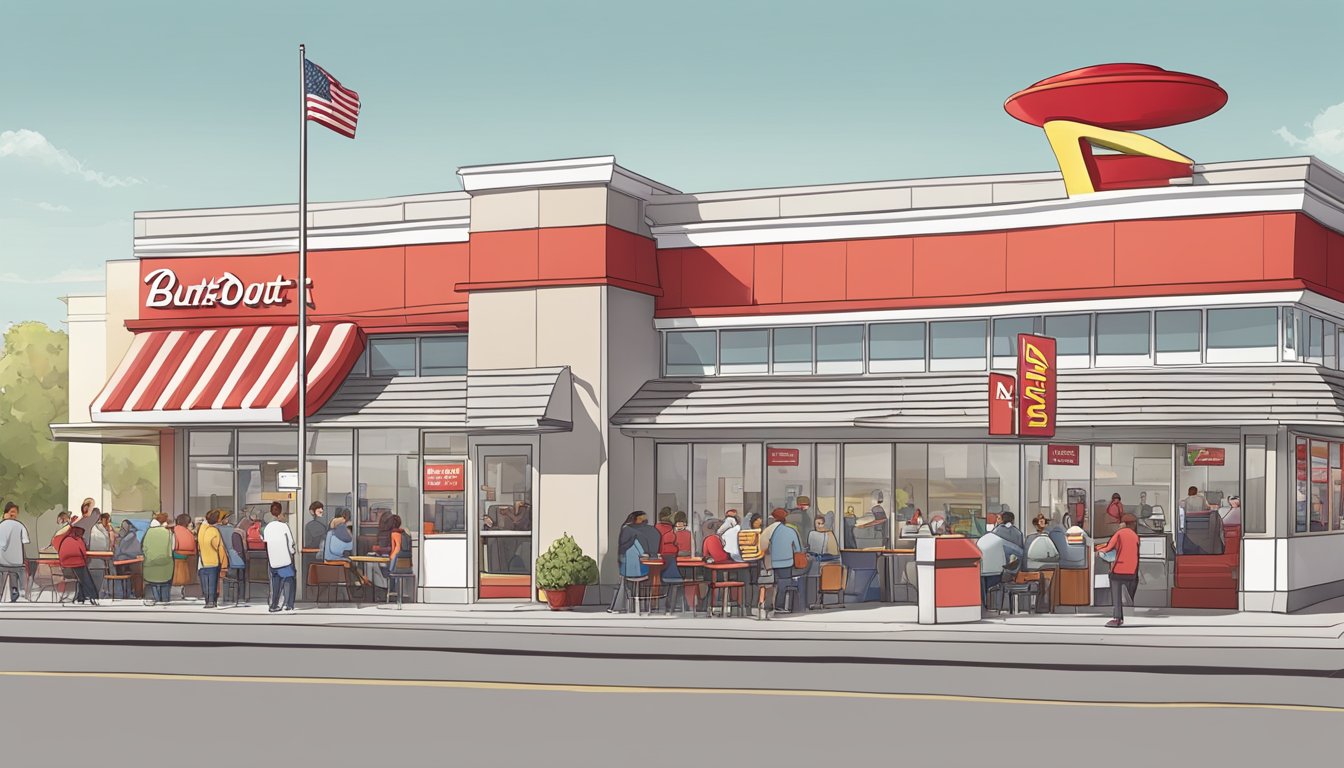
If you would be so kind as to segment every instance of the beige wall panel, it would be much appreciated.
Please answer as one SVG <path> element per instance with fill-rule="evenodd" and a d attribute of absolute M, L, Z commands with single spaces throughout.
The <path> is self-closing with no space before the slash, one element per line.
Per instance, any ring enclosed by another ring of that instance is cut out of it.
<path fill-rule="evenodd" d="M 471 198 L 470 219 L 470 231 L 477 232 L 537 228 L 539 224 L 539 191 L 534 189 L 520 191 L 479 193 Z"/>

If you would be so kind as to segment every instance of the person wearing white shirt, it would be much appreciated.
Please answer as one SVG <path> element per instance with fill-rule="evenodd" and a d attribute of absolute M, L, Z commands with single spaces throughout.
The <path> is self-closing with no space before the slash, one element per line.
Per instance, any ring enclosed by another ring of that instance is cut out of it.
<path fill-rule="evenodd" d="M 736 510 L 728 510 L 727 515 L 719 529 L 719 535 L 723 542 L 724 549 L 734 562 L 742 562 L 742 558 L 738 536 L 740 528 Z"/>
<path fill-rule="evenodd" d="M 296 587 L 296 573 L 294 564 L 295 544 L 293 536 L 287 523 L 287 514 L 278 501 L 271 504 L 271 514 L 274 519 L 263 528 L 262 538 L 266 545 L 271 583 L 271 594 L 269 611 L 273 613 L 281 610 L 280 601 L 282 589 L 284 594 L 283 610 L 293 611 Z"/>
<path fill-rule="evenodd" d="M 30 543 L 28 531 L 18 519 L 19 513 L 19 506 L 12 501 L 5 504 L 3 519 L 0 523 L 0 584 L 8 580 L 10 591 L 10 602 L 17 602 L 20 592 L 26 599 L 28 595 L 24 546 Z"/>

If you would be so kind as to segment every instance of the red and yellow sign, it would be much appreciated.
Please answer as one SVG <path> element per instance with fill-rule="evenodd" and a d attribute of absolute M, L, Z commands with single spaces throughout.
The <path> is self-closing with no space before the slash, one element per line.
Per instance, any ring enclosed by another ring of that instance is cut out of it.
<path fill-rule="evenodd" d="M 1015 433 L 1013 413 L 1015 402 L 1016 380 L 1011 374 L 990 373 L 988 397 L 989 435 L 1011 435 Z"/>
<path fill-rule="evenodd" d="M 463 491 L 465 486 L 464 464 L 460 462 L 435 464 L 427 463 L 424 467 L 424 492 L 440 492 Z"/>
<path fill-rule="evenodd" d="M 1017 431 L 1020 436 L 1049 438 L 1055 436 L 1058 372 L 1056 361 L 1056 342 L 1053 338 L 1028 334 L 1018 334 L 1018 398 Z"/>

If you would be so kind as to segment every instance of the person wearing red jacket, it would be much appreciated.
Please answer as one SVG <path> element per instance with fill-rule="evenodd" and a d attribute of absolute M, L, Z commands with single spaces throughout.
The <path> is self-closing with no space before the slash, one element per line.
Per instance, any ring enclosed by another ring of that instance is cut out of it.
<path fill-rule="evenodd" d="M 1113 534 L 1107 543 L 1096 548 L 1098 553 L 1114 553 L 1109 576 L 1110 586 L 1113 605 L 1113 618 L 1105 626 L 1114 628 L 1123 626 L 1122 594 L 1127 591 L 1132 605 L 1138 585 L 1139 539 L 1136 531 L 1138 519 L 1132 514 L 1126 513 L 1121 518 L 1121 528 Z"/>
<path fill-rule="evenodd" d="M 62 541 L 58 553 L 58 564 L 76 579 L 77 585 L 76 602 L 83 603 L 87 600 L 91 604 L 97 607 L 97 591 L 88 564 L 87 547 L 83 539 L 84 529 L 72 525 Z"/>
<path fill-rule="evenodd" d="M 671 508 L 664 508 L 659 515 L 659 521 L 655 526 L 660 538 L 659 555 L 671 555 L 675 557 L 678 551 Z"/>

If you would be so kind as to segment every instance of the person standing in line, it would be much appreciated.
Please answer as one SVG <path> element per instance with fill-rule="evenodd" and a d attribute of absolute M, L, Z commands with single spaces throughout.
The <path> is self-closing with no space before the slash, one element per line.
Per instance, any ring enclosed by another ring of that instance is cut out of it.
<path fill-rule="evenodd" d="M 124 519 L 118 531 L 114 552 L 114 565 L 118 574 L 131 576 L 130 582 L 122 582 L 121 597 L 128 598 L 139 592 L 141 584 L 134 583 L 143 578 L 137 575 L 138 568 L 142 563 L 131 562 L 143 557 L 142 547 L 137 535 L 135 527 L 129 519 Z"/>
<path fill-rule="evenodd" d="M 152 521 L 141 542 L 141 548 L 145 559 L 141 570 L 146 585 L 145 604 L 151 606 L 161 603 L 168 604 L 170 600 L 174 569 L 173 551 L 174 545 L 173 520 L 166 513 L 159 513 Z"/>
<path fill-rule="evenodd" d="M 787 523 L 788 514 L 786 510 L 778 508 L 772 511 L 772 523 L 762 535 L 763 540 L 768 538 L 768 557 L 776 585 L 773 603 L 776 613 L 790 613 L 786 601 L 788 588 L 798 588 L 794 576 L 794 554 L 804 551 L 797 531 Z"/>
<path fill-rule="evenodd" d="M 242 594 L 246 580 L 245 535 L 232 524 L 232 511 L 221 508 L 219 520 L 216 526 L 228 557 L 226 568 L 229 575 L 235 580 L 235 593 L 234 598 L 235 604 L 241 602 Z"/>
<path fill-rule="evenodd" d="M 1126 513 L 1122 518 L 1122 526 L 1110 539 L 1106 544 L 1097 547 L 1097 552 L 1112 564 L 1109 576 L 1111 594 L 1113 605 L 1113 617 L 1105 626 L 1113 628 L 1121 627 L 1124 623 L 1122 603 L 1122 596 L 1124 592 L 1128 593 L 1132 605 L 1138 586 L 1139 539 L 1137 533 L 1137 519 L 1134 515 Z M 1114 553 L 1113 557 L 1105 557 L 1109 553 Z"/>
<path fill-rule="evenodd" d="M 273 504 L 271 512 L 274 519 L 266 525 L 262 532 L 262 537 L 266 545 L 271 585 L 270 613 L 281 612 L 281 593 L 284 593 L 283 611 L 293 611 L 296 587 L 296 574 L 294 562 L 295 543 L 287 522 L 287 513 L 277 504 Z"/>
<path fill-rule="evenodd" d="M 196 581 L 193 577 L 193 563 L 197 561 L 198 551 L 198 546 L 196 538 L 191 529 L 191 517 L 184 513 L 178 515 L 175 519 L 173 529 L 175 545 L 174 550 L 174 570 L 173 585 L 180 588 L 179 598 L 186 599 L 187 586 Z"/>
<path fill-rule="evenodd" d="M 58 558 L 59 565 L 73 576 L 77 583 L 76 603 L 87 603 L 98 607 L 97 594 L 88 566 L 89 560 L 87 554 L 88 550 L 84 540 L 84 529 L 73 525 L 71 529 L 61 541 Z"/>
<path fill-rule="evenodd" d="M 199 561 L 198 574 L 203 594 L 205 609 L 217 608 L 220 583 L 221 568 L 229 564 L 229 553 L 219 530 L 216 526 L 220 519 L 222 510 L 216 509 L 208 511 L 198 533 L 199 549 Z"/>
<path fill-rule="evenodd" d="M 110 530 L 110 516 L 95 507 L 89 517 L 93 522 L 87 530 L 85 540 L 89 550 L 96 552 L 112 552 L 114 547 L 114 538 Z M 101 595 L 104 587 L 104 578 L 110 567 L 110 561 L 102 557 L 90 558 L 89 568 L 95 587 L 95 595 Z"/>
<path fill-rule="evenodd" d="M 15 502 L 11 501 L 4 505 L 3 518 L 0 522 L 0 585 L 7 581 L 9 585 L 10 603 L 17 602 L 21 592 L 28 599 L 27 571 L 24 546 L 31 542 L 26 528 L 18 519 L 20 508 Z"/>

